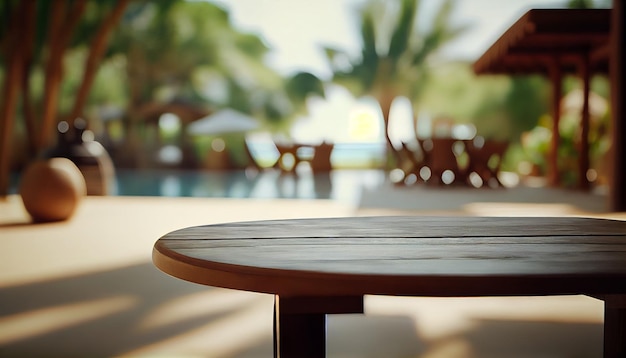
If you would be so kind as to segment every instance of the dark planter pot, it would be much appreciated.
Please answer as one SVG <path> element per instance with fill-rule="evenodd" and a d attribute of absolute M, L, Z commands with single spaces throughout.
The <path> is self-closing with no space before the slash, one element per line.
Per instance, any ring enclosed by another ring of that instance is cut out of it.
<path fill-rule="evenodd" d="M 99 142 L 92 140 L 85 140 L 85 135 L 86 124 L 84 120 L 77 119 L 74 124 L 74 128 L 70 128 L 67 122 L 60 122 L 58 129 L 58 139 L 55 146 L 44 152 L 43 157 L 48 158 L 61 157 L 70 159 L 76 165 L 83 175 L 85 180 L 87 191 L 87 195 L 109 195 L 113 193 L 115 185 L 115 171 L 113 163 L 107 151 Z"/>

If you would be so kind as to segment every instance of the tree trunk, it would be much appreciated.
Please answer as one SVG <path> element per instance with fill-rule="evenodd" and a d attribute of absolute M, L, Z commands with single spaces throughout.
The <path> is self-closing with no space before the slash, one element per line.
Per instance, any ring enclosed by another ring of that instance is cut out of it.
<path fill-rule="evenodd" d="M 41 125 L 37 141 L 37 151 L 45 146 L 49 139 L 50 135 L 48 130 L 52 125 L 57 109 L 59 87 L 62 76 L 62 58 L 63 52 L 61 48 L 60 33 L 65 3 L 61 1 L 56 1 L 51 4 L 48 33 L 49 38 L 48 55 L 45 71 L 45 81 Z"/>
<path fill-rule="evenodd" d="M 109 36 L 115 25 L 117 24 L 130 0 L 118 0 L 114 9 L 106 18 L 100 27 L 91 44 L 88 58 L 86 62 L 83 78 L 74 103 L 69 122 L 73 122 L 77 118 L 83 116 L 83 110 L 91 87 L 96 74 L 98 64 L 106 48 L 106 43 Z"/>
<path fill-rule="evenodd" d="M 23 113 L 27 134 L 29 158 L 37 154 L 37 145 L 36 141 L 37 135 L 37 131 L 34 107 L 30 92 L 30 72 L 32 68 L 34 54 L 35 32 L 36 25 L 35 21 L 36 15 L 36 0 L 26 0 L 28 7 L 26 17 L 23 25 L 24 49 L 23 57 L 22 94 L 22 103 Z"/>
<path fill-rule="evenodd" d="M 52 2 L 52 6 L 49 31 L 50 37 L 49 55 L 46 70 L 46 79 L 42 119 L 38 144 L 38 149 L 40 150 L 49 144 L 51 134 L 52 134 L 57 113 L 60 87 L 63 75 L 63 56 L 66 49 L 83 12 L 85 7 L 85 0 L 77 0 L 72 3 L 72 8 L 68 10 L 65 8 L 66 2 L 60 1 L 56 1 Z"/>
<path fill-rule="evenodd" d="M 27 16 L 28 8 L 28 2 L 21 2 L 15 11 L 8 29 L 8 37 L 9 47 L 13 51 L 9 51 L 6 75 L 4 80 L 3 97 L 4 101 L 0 111 L 0 197 L 4 198 L 8 195 L 9 183 L 9 177 L 11 161 L 11 151 L 13 131 L 14 117 L 20 90 L 22 84 L 24 48 L 26 44 L 22 37 L 21 25 Z"/>
<path fill-rule="evenodd" d="M 395 167 L 398 163 L 399 159 L 397 151 L 394 146 L 389 134 L 390 112 L 393 101 L 395 97 L 393 91 L 387 90 L 383 90 L 379 96 L 378 100 L 382 113 L 384 125 L 384 133 L 386 141 L 386 169 L 390 169 Z"/>

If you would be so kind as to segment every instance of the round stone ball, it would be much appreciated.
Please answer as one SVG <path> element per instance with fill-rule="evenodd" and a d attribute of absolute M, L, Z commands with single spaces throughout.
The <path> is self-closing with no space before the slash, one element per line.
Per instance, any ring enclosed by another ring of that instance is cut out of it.
<path fill-rule="evenodd" d="M 66 220 L 72 216 L 81 200 L 86 194 L 86 185 L 83 175 L 75 164 L 67 158 L 51 158 L 33 162 L 27 167 L 22 176 L 20 183 L 19 192 L 26 210 L 36 222 L 49 222 Z"/>

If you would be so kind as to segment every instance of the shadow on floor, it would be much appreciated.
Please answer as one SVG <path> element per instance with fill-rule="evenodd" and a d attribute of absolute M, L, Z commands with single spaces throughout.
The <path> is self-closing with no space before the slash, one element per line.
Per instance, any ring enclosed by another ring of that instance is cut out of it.
<path fill-rule="evenodd" d="M 145 355 L 161 355 L 158 344 L 236 316 L 240 317 L 239 326 L 258 325 L 259 316 L 244 314 L 251 306 L 260 305 L 263 312 L 271 312 L 271 296 L 200 286 L 169 277 L 159 271 L 149 262 L 127 267 L 0 289 L 0 356 L 15 357 L 31 356 L 44 357 L 105 357 L 121 355 L 153 346 Z M 328 357 L 597 357 L 602 355 L 602 324 L 476 319 L 470 329 L 435 339 L 424 339 L 411 317 L 399 315 L 333 315 L 328 318 Z M 259 326 L 261 333 L 255 340 L 242 340 L 243 335 L 229 334 L 235 348 L 219 355 L 213 346 L 223 343 L 210 336 L 200 342 L 200 348 L 189 349 L 184 343 L 168 347 L 165 356 L 271 357 L 271 323 L 264 315 Z"/>
<path fill-rule="evenodd" d="M 159 271 L 150 263 L 146 263 L 113 270 L 0 289 L 1 304 L 0 309 L 0 356 L 14 357 L 23 356 L 87 356 L 94 357 L 119 355 L 178 335 L 198 328 L 233 312 L 255 300 L 254 294 L 223 297 L 234 291 L 217 289 L 193 284 L 169 277 Z M 186 298 L 189 310 L 198 309 L 194 313 L 177 312 L 180 308 L 168 308 L 168 304 L 180 301 L 183 306 Z M 221 307 L 207 307 L 212 297 Z M 205 298 L 207 303 L 193 304 Z M 173 313 L 179 317 L 170 317 Z"/>

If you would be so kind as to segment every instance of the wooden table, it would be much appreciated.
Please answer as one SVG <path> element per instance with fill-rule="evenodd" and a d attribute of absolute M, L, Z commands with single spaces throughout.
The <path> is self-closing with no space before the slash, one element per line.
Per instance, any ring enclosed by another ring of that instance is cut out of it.
<path fill-rule="evenodd" d="M 275 354 L 280 357 L 321 357 L 325 355 L 326 314 L 345 313 L 363 313 L 363 296 L 367 294 L 452 297 L 475 296 L 531 296 L 585 294 L 605 301 L 604 357 L 626 357 L 626 222 L 600 219 L 574 218 L 422 217 L 391 217 L 387 216 L 242 222 L 185 228 L 168 234 L 157 241 L 153 251 L 153 263 L 163 271 L 181 279 L 206 285 L 271 294 L 275 295 Z"/>

